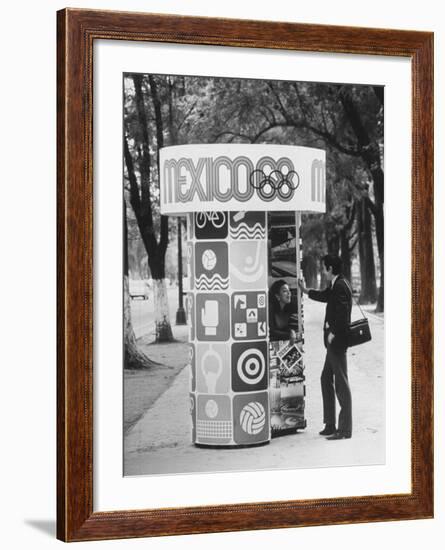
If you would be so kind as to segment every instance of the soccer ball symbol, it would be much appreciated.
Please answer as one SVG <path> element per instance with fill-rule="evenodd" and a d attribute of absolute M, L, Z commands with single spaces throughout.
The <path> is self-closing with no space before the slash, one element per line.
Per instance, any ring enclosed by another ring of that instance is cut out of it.
<path fill-rule="evenodd" d="M 202 264 L 205 269 L 209 271 L 213 269 L 214 269 L 215 265 L 216 265 L 217 259 L 216 255 L 214 251 L 210 249 L 206 249 L 202 255 Z"/>
<path fill-rule="evenodd" d="M 218 406 L 216 402 L 214 400 L 210 399 L 211 400 L 208 400 L 205 406 L 205 411 L 207 416 L 212 419 L 216 417 L 218 413 Z"/>

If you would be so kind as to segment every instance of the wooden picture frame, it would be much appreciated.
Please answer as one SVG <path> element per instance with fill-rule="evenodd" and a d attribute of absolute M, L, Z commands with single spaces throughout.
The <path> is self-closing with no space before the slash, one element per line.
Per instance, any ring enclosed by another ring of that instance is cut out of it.
<path fill-rule="evenodd" d="M 131 13 L 65 9 L 57 13 L 58 47 L 57 59 L 58 79 L 57 109 L 58 177 L 58 387 L 57 537 L 65 541 L 74 541 L 293 527 L 302 526 L 426 518 L 433 517 L 433 113 L 433 34 L 426 32 L 345 27 Z M 412 62 L 412 297 L 411 354 L 412 360 L 411 493 L 399 494 L 179 508 L 93 512 L 93 165 L 92 146 L 93 114 L 93 43 L 98 39 L 265 48 L 314 52 L 330 52 L 406 57 Z"/>

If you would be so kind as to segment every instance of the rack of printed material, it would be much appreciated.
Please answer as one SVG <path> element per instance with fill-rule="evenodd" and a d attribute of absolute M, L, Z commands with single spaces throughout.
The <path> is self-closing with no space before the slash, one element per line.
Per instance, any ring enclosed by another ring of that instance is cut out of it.
<path fill-rule="evenodd" d="M 270 386 L 271 434 L 272 438 L 293 433 L 306 427 L 306 420 L 304 416 L 305 396 L 305 382 L 302 343 L 285 341 L 269 342 L 270 350 Z"/>

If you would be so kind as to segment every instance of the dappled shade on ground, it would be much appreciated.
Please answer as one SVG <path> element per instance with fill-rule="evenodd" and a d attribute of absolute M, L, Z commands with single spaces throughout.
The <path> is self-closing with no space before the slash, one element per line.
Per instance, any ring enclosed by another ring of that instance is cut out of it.
<path fill-rule="evenodd" d="M 132 426 L 139 420 L 146 410 L 152 407 L 157 398 L 163 394 L 171 384 L 173 379 L 184 367 L 187 361 L 188 353 L 188 345 L 184 342 L 174 342 L 166 344 L 148 344 L 143 341 L 148 339 L 141 338 L 138 342 L 140 349 L 151 359 L 159 363 L 158 367 L 154 366 L 149 369 L 137 371 L 124 369 L 124 434 L 128 433 Z"/>

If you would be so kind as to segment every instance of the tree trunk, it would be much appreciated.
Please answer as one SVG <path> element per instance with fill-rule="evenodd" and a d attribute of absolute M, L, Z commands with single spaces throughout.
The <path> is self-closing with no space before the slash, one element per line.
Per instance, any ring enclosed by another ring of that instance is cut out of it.
<path fill-rule="evenodd" d="M 368 132 L 363 124 L 359 113 L 350 95 L 346 93 L 341 95 L 341 101 L 349 121 L 358 141 L 361 152 L 361 156 L 369 171 L 372 177 L 374 190 L 375 204 L 373 211 L 375 218 L 377 243 L 380 263 L 380 284 L 376 310 L 378 312 L 384 311 L 384 211 L 383 207 L 384 203 L 384 174 L 381 166 L 380 151 L 378 144 L 370 139 Z"/>
<path fill-rule="evenodd" d="M 165 257 L 168 244 L 168 217 L 160 215 L 160 223 L 159 240 L 157 240 L 155 232 L 150 191 L 150 154 L 148 126 L 147 117 L 142 90 L 143 76 L 136 74 L 133 78 L 135 89 L 136 108 L 142 139 L 142 153 L 139 159 L 139 165 L 141 181 L 140 192 L 137 183 L 133 160 L 131 155 L 127 138 L 124 136 L 124 154 L 130 185 L 130 193 L 131 201 L 141 235 L 148 257 L 148 262 L 154 285 L 155 329 L 155 342 L 173 341 L 173 335 L 170 324 L 168 302 L 165 280 Z M 159 151 L 163 144 L 163 131 L 161 107 L 157 91 L 155 79 L 149 74 L 149 83 L 155 112 L 158 174 L 159 178 Z"/>
<path fill-rule="evenodd" d="M 170 320 L 168 301 L 167 289 L 165 277 L 165 257 L 167 249 L 169 237 L 168 216 L 160 215 L 160 237 L 157 245 L 156 252 L 152 257 L 149 263 L 153 279 L 155 315 L 155 328 L 156 342 L 174 341 Z M 159 98 L 156 81 L 152 75 L 148 75 L 149 83 L 155 116 L 157 152 L 156 156 L 158 169 L 158 178 L 161 170 L 159 156 L 160 150 L 164 145 L 164 135 L 161 103 Z"/>
<path fill-rule="evenodd" d="M 173 341 L 173 335 L 171 327 L 168 302 L 166 279 L 157 279 L 153 278 L 153 292 L 154 300 L 155 322 L 155 338 L 156 342 L 169 342 Z"/>
<path fill-rule="evenodd" d="M 375 303 L 377 296 L 374 256 L 371 227 L 371 221 L 369 209 L 365 198 L 357 202 L 357 221 L 359 236 L 358 244 L 359 246 L 360 271 L 361 279 L 361 290 L 359 300 L 363 304 Z"/>
<path fill-rule="evenodd" d="M 384 174 L 380 162 L 371 167 L 375 170 L 371 170 L 373 174 L 374 184 L 375 204 L 376 202 L 375 214 L 376 234 L 379 258 L 380 276 L 380 285 L 378 298 L 376 312 L 384 312 L 384 207 Z M 374 86 L 373 89 L 381 105 L 381 108 L 384 109 L 384 88 L 381 86 Z M 380 159 L 380 149 L 379 151 L 379 161 Z"/>
<path fill-rule="evenodd" d="M 320 279 L 320 284 L 318 288 L 323 289 L 327 287 L 329 283 L 326 277 L 325 271 L 324 268 L 324 263 L 322 258 L 320 258 L 318 263 L 319 267 Z"/>
<path fill-rule="evenodd" d="M 131 310 L 129 294 L 129 280 L 128 275 L 124 275 L 124 369 L 135 370 L 146 369 L 158 364 L 158 363 L 151 360 L 138 348 L 131 320 Z"/>
<path fill-rule="evenodd" d="M 123 264 L 124 278 L 123 284 L 124 300 L 123 314 L 124 346 L 124 369 L 140 369 L 149 368 L 157 363 L 152 361 L 142 352 L 138 348 L 132 324 L 130 296 L 129 291 L 128 260 L 128 232 L 126 210 L 126 203 L 124 199 L 124 217 L 123 224 L 124 234 L 123 238 L 124 252 Z"/>
<path fill-rule="evenodd" d="M 343 228 L 340 232 L 340 237 L 341 257 L 343 268 L 343 273 L 346 278 L 351 282 L 351 254 L 349 240 L 349 231 L 347 227 L 343 227 Z"/>
<path fill-rule="evenodd" d="M 306 255 L 302 261 L 302 267 L 304 279 L 307 287 L 312 288 L 317 288 L 318 284 L 317 277 L 317 261 L 315 257 L 311 255 Z"/>
<path fill-rule="evenodd" d="M 376 309 L 376 312 L 384 312 L 384 215 L 383 182 L 384 176 L 382 169 L 373 170 L 373 172 L 375 203 L 374 213 L 377 245 L 379 257 L 380 277 L 380 284 Z"/>
<path fill-rule="evenodd" d="M 165 273 L 165 266 L 164 262 L 160 262 L 156 257 L 149 258 L 149 265 L 153 281 L 153 292 L 155 319 L 155 342 L 165 342 L 174 341 L 173 333 L 172 333 L 169 310 L 167 288 Z"/>
<path fill-rule="evenodd" d="M 334 230 L 333 232 L 326 232 L 327 250 L 328 254 L 331 254 L 335 256 L 339 255 L 340 245 L 340 237 L 338 232 Z"/>

